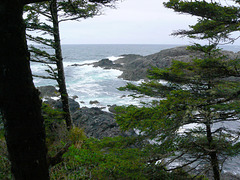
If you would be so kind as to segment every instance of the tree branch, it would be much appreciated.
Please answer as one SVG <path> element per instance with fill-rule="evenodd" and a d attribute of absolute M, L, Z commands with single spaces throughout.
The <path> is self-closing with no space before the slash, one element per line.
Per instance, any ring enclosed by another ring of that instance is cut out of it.
<path fill-rule="evenodd" d="M 68 143 L 58 152 L 57 153 L 54 157 L 49 157 L 48 162 L 49 160 L 49 166 L 55 166 L 57 164 L 61 163 L 63 160 L 62 155 L 63 157 L 63 154 L 67 152 L 69 147 L 71 146 L 71 142 Z"/>
<path fill-rule="evenodd" d="M 35 77 L 45 79 L 49 79 L 56 80 L 56 78 L 48 76 L 44 76 L 34 75 L 32 76 Z"/>

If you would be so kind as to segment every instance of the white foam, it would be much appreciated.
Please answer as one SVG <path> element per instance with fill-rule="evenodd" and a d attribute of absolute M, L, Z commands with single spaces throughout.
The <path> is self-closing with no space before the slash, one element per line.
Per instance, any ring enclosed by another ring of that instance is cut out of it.
<path fill-rule="evenodd" d="M 117 57 L 115 56 L 106 57 L 110 60 L 113 61 L 117 60 L 121 58 L 125 58 L 122 56 Z"/>

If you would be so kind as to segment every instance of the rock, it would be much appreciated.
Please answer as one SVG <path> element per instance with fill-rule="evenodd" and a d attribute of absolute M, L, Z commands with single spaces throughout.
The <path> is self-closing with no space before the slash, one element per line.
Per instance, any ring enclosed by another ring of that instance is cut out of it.
<path fill-rule="evenodd" d="M 74 99 L 74 100 L 78 98 L 78 97 L 79 96 L 75 95 L 71 97 Z"/>
<path fill-rule="evenodd" d="M 94 137 L 100 139 L 106 137 L 113 137 L 121 135 L 125 136 L 129 136 L 136 135 L 134 131 L 122 132 L 116 122 L 114 118 L 115 117 L 113 113 L 111 113 L 103 111 L 99 108 L 90 108 L 84 107 L 80 109 L 80 107 L 78 103 L 74 100 L 70 98 L 69 99 L 69 104 L 73 122 L 76 126 L 83 128 L 85 132 L 88 137 Z M 60 109 L 62 108 L 62 104 L 60 100 L 47 99 L 46 103 L 53 107 L 53 108 Z"/>
<path fill-rule="evenodd" d="M 44 102 L 46 103 L 53 107 L 57 109 L 62 109 L 62 103 L 60 99 L 58 100 L 48 99 Z M 78 110 L 79 110 L 80 106 L 74 99 L 69 98 L 69 104 L 70 112 L 72 113 Z"/>
<path fill-rule="evenodd" d="M 114 61 L 114 63 L 119 64 L 123 64 L 121 65 L 127 64 L 133 60 L 135 59 L 139 59 L 144 57 L 144 56 L 133 54 L 125 54 L 120 56 L 123 57 L 119 59 Z"/>
<path fill-rule="evenodd" d="M 150 69 L 152 68 L 150 67 L 157 65 L 154 62 L 154 61 L 146 59 L 147 58 L 139 58 L 137 59 L 132 61 L 128 63 L 124 64 L 124 69 L 122 75 L 119 76 L 119 78 L 122 78 L 126 80 L 137 81 L 141 79 L 145 79 L 147 75 L 147 70 Z"/>
<path fill-rule="evenodd" d="M 118 105 L 115 104 L 108 107 L 110 108 L 108 109 L 110 112 L 115 114 L 116 112 L 115 107 Z"/>
<path fill-rule="evenodd" d="M 78 126 L 82 128 L 84 128 L 85 132 L 88 137 L 93 137 L 101 139 L 101 138 L 108 137 L 113 137 L 121 135 L 125 136 L 129 136 L 136 135 L 134 131 L 122 132 L 116 122 L 114 118 L 115 117 L 113 113 L 111 113 L 103 111 L 99 108 L 87 108 L 85 107 L 80 109 L 80 105 L 74 99 L 70 98 L 69 97 L 69 102 L 70 110 L 72 117 L 73 123 Z M 56 100 L 49 98 L 44 102 L 57 109 L 62 109 L 62 103 L 60 99 Z M 42 90 L 44 95 L 48 97 L 51 97 L 51 95 L 55 95 L 55 87 L 51 86 L 47 87 L 40 87 L 40 90 Z M 96 101 L 90 101 L 90 104 L 99 104 L 99 102 L 95 100 Z M 112 106 L 112 111 L 114 110 L 114 106 Z"/>
<path fill-rule="evenodd" d="M 169 49 L 165 49 L 157 53 L 151 55 L 145 56 L 130 54 L 122 55 L 120 56 L 124 58 L 121 58 L 113 62 L 108 59 L 104 59 L 96 63 L 94 63 L 94 67 L 98 67 L 118 69 L 124 72 L 118 78 L 122 78 L 126 80 L 137 81 L 141 79 L 145 79 L 147 75 L 147 70 L 152 68 L 150 67 L 154 66 L 160 68 L 166 68 L 171 66 L 173 60 L 177 60 L 185 62 L 189 62 L 194 58 L 202 58 L 204 57 L 203 53 L 194 51 L 187 50 L 186 47 L 188 46 L 179 46 L 181 47 L 177 47 Z M 234 53 L 230 51 L 222 51 L 222 52 L 225 56 L 229 58 L 234 59 L 240 56 L 240 52 L 236 53 Z"/>
<path fill-rule="evenodd" d="M 40 97 L 44 98 L 49 97 L 56 97 L 60 95 L 60 94 L 57 89 L 53 86 L 41 86 L 37 88 L 40 92 Z"/>
<path fill-rule="evenodd" d="M 98 104 L 100 103 L 96 100 L 92 101 L 90 101 L 89 104 Z"/>
<path fill-rule="evenodd" d="M 131 131 L 126 133 L 122 132 L 119 127 L 115 121 L 114 116 L 112 113 L 105 112 L 98 108 L 86 108 L 84 107 L 77 111 L 72 115 L 72 117 L 74 124 L 78 126 L 83 128 L 85 132 L 88 137 L 94 137 L 100 139 L 104 137 L 113 137 L 121 135 L 125 136 L 134 135 L 135 135 L 135 132 Z"/>
<path fill-rule="evenodd" d="M 121 69 L 122 67 L 122 65 L 121 64 L 117 64 L 113 63 L 114 62 L 108 59 L 103 59 L 98 62 L 94 63 L 94 67 L 101 67 L 105 69 Z"/>

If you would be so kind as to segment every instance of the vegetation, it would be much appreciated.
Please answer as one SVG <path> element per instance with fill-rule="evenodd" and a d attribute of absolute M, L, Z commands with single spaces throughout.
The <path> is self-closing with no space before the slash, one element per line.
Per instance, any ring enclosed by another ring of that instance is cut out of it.
<path fill-rule="evenodd" d="M 2 23 L 0 30 L 1 48 L 0 56 L 3 57 L 0 61 L 0 108 L 3 116 L 6 140 L 12 168 L 12 172 L 15 179 L 49 179 L 48 165 L 47 160 L 47 149 L 45 143 L 45 132 L 43 120 L 41 113 L 41 102 L 39 98 L 39 93 L 35 88 L 33 83 L 29 60 L 30 56 L 27 46 L 26 41 L 25 25 L 23 19 L 23 10 L 24 6 L 32 3 L 49 2 L 49 0 L 1 0 L 0 5 L 0 20 Z M 111 2 L 111 0 L 89 0 L 89 2 L 107 3 Z M 70 6 L 74 1 L 69 0 L 67 1 L 60 1 Z"/>
<path fill-rule="evenodd" d="M 30 46 L 30 51 L 32 54 L 31 61 L 36 62 L 42 63 L 48 67 L 46 71 L 50 76 L 40 76 L 34 75 L 37 77 L 56 80 L 58 85 L 61 98 L 65 121 L 69 130 L 73 127 L 69 108 L 68 95 L 66 85 L 64 72 L 62 52 L 59 26 L 61 22 L 69 21 L 78 20 L 95 16 L 100 14 L 100 8 L 105 5 L 110 5 L 110 2 L 115 0 L 101 2 L 95 1 L 88 1 L 78 0 L 73 2 L 65 1 L 50 0 L 49 2 L 44 2 L 32 4 L 25 6 L 25 16 L 26 14 L 25 22 L 27 26 L 27 30 L 28 32 L 27 36 L 28 40 L 32 41 L 42 46 L 40 47 L 34 46 Z M 39 35 L 34 36 L 32 32 L 34 32 Z M 43 50 L 47 48 L 47 51 Z M 52 50 L 54 53 L 50 53 Z"/>
<path fill-rule="evenodd" d="M 18 1 L 14 0 L 0 0 L 0 19 L 1 23 L 0 30 L 0 57 L 0 107 L 4 122 L 5 135 L 8 149 L 8 156 L 11 162 L 11 170 L 15 179 L 48 179 L 47 154 L 45 142 L 45 133 L 43 121 L 41 114 L 41 103 L 38 92 L 35 88 L 32 79 L 29 61 L 30 57 L 27 48 L 25 34 L 25 26 L 22 18 L 24 5 L 35 2 L 40 2 L 40 0 L 22 0 Z"/>
<path fill-rule="evenodd" d="M 240 64 L 238 59 L 230 59 L 222 54 L 216 46 L 221 42 L 228 42 L 234 40 L 230 37 L 230 33 L 237 30 L 239 25 L 236 21 L 238 18 L 239 9 L 233 6 L 223 6 L 216 2 L 171 0 L 164 5 L 178 12 L 189 13 L 187 14 L 196 15 L 200 17 L 196 25 L 190 26 L 190 30 L 183 30 L 177 31 L 174 35 L 186 36 L 190 38 L 208 40 L 209 45 L 202 45 L 198 44 L 188 47 L 189 50 L 198 51 L 202 58 L 193 57 L 193 61 L 188 63 L 175 60 L 170 68 L 166 69 L 153 68 L 150 72 L 150 81 L 137 85 L 129 84 L 120 90 L 131 90 L 138 94 L 143 94 L 157 98 L 153 103 L 146 104 L 142 107 L 131 106 L 117 108 L 120 113 L 117 117 L 117 121 L 124 130 L 133 129 L 138 129 L 142 138 L 153 140 L 155 149 L 161 149 L 164 147 L 171 148 L 171 151 L 167 151 L 168 158 L 167 160 L 156 154 L 155 163 L 160 159 L 165 162 L 165 166 L 169 166 L 169 170 L 188 167 L 189 171 L 198 168 L 202 174 L 211 169 L 214 175 L 214 179 L 220 179 L 220 172 L 226 159 L 238 155 L 240 146 L 238 142 L 239 138 L 239 133 L 238 129 L 229 128 L 228 124 L 238 124 L 239 118 L 240 83 L 229 79 L 232 76 L 239 77 Z M 171 163 L 181 160 L 179 167 L 171 167 Z M 165 79 L 165 83 L 160 82 Z"/>
<path fill-rule="evenodd" d="M 41 106 L 38 94 L 32 82 L 32 77 L 29 65 L 30 56 L 27 50 L 24 26 L 22 17 L 23 5 L 36 2 L 42 2 L 42 0 L 24 0 L 20 1 L 2 0 L 0 4 L 0 19 L 2 23 L 0 30 L 1 51 L 0 68 L 0 106 L 5 129 L 0 129 L 0 179 L 49 179 L 49 167 L 51 179 L 150 179 L 204 179 L 204 176 L 197 176 L 211 169 L 216 180 L 221 178 L 220 173 L 226 159 L 238 155 L 240 146 L 238 129 L 229 128 L 228 123 L 238 124 L 240 112 L 240 83 L 231 79 L 231 77 L 240 77 L 240 63 L 238 59 L 230 59 L 220 52 L 217 46 L 220 42 L 227 42 L 235 40 L 230 37 L 230 33 L 238 30 L 238 19 L 239 9 L 233 6 L 224 6 L 215 2 L 170 0 L 165 6 L 179 12 L 200 16 L 198 23 L 186 31 L 181 29 L 173 35 L 181 35 L 197 39 L 207 39 L 210 43 L 205 46 L 196 44 L 187 48 L 191 51 L 198 51 L 202 58 L 194 58 L 188 63 L 175 60 L 170 68 L 164 69 L 153 68 L 149 73 L 149 80 L 139 85 L 129 84 L 120 90 L 131 90 L 137 94 L 155 97 L 154 101 L 138 106 L 118 107 L 117 121 L 123 130 L 135 129 L 140 134 L 135 137 L 125 137 L 105 138 L 101 140 L 86 137 L 82 129 L 76 127 L 67 132 L 66 126 L 70 127 L 69 122 L 64 122 L 65 113 L 61 112 L 46 105 Z M 56 8 L 57 1 L 53 0 L 39 6 L 25 6 L 30 12 L 28 22 L 32 29 L 39 28 L 50 34 L 60 43 L 60 38 L 56 37 L 58 25 L 54 27 L 38 22 L 38 17 L 32 8 L 41 8 L 49 4 L 54 21 L 58 23 Z M 76 14 L 74 6 L 74 1 L 60 1 L 60 5 L 64 5 L 61 10 L 71 17 Z M 56 58 L 48 55 L 43 50 L 31 49 L 37 54 L 57 63 L 62 60 L 61 54 Z M 57 46 L 55 42 L 38 37 L 33 39 L 51 46 L 57 51 Z M 111 0 L 95 1 L 91 1 L 106 4 Z M 56 77 L 55 72 L 52 68 L 50 74 Z M 37 11 L 45 16 L 45 11 Z M 197 168 L 199 172 L 192 174 Z M 66 91 L 62 95 L 67 97 Z M 46 145 L 49 151 L 47 156 Z M 45 128 L 43 122 L 43 117 L 45 121 Z M 180 163 L 177 167 L 175 162 Z"/>
<path fill-rule="evenodd" d="M 57 163 L 50 167 L 50 178 L 53 179 L 129 179 L 150 179 L 148 178 L 157 179 L 162 178 L 171 180 L 176 178 L 181 179 L 192 178 L 188 174 L 182 171 L 175 171 L 171 173 L 165 171 L 161 164 L 156 165 L 152 164 L 148 164 L 148 159 L 151 153 L 150 149 L 144 148 L 146 149 L 140 148 L 140 142 L 134 137 L 125 137 L 105 138 L 101 140 L 93 138 L 87 138 L 82 129 L 75 127 L 68 131 L 66 129 L 66 125 L 61 111 L 51 108 L 48 104 L 43 104 L 42 110 L 46 124 L 46 139 L 49 156 L 60 158 Z M 3 136 L 1 136 L 0 143 L 1 143 L 0 156 L 0 179 L 11 179 L 12 175 L 10 169 L 10 163 L 7 157 L 6 144 Z M 63 150 L 63 156 L 58 156 L 56 155 Z"/>
<path fill-rule="evenodd" d="M 238 124 L 240 110 L 238 105 L 240 101 L 239 93 L 240 91 L 240 83 L 223 80 L 227 75 L 226 71 L 233 71 L 229 61 L 207 56 L 209 57 L 202 59 L 195 59 L 190 63 L 175 61 L 169 69 L 160 69 L 154 68 L 150 73 L 150 81 L 137 86 L 129 84 L 124 89 L 133 90 L 138 93 L 145 94 L 155 97 L 160 97 L 165 99 L 156 100 L 142 107 L 131 106 L 127 107 L 118 107 L 120 113 L 117 117 L 117 121 L 124 130 L 133 129 L 138 129 L 142 138 L 154 140 L 153 149 L 168 149 L 165 154 L 171 155 L 165 162 L 166 166 L 176 161 L 182 160 L 181 167 L 175 167 L 170 169 L 182 168 L 190 165 L 193 169 L 197 168 L 203 172 L 209 170 L 210 166 L 214 173 L 215 179 L 220 179 L 220 170 L 226 159 L 238 155 L 240 146 L 238 142 L 239 138 L 239 133 L 238 129 L 229 128 L 229 124 L 233 123 Z M 153 158 L 156 162 L 163 157 L 156 153 Z M 167 80 L 166 84 L 161 84 L 158 80 Z"/>

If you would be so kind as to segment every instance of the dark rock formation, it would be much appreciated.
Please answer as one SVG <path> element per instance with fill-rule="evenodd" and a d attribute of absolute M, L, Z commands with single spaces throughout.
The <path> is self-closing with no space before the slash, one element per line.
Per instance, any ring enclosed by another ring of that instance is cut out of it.
<path fill-rule="evenodd" d="M 120 135 L 127 136 L 136 134 L 134 132 L 130 132 L 126 133 L 121 131 L 114 118 L 114 114 L 102 111 L 101 109 L 97 108 L 88 108 L 84 107 L 77 111 L 72 115 L 72 117 L 74 124 L 84 129 L 88 137 L 93 137 L 101 139 L 101 138 L 106 137 L 112 137 Z"/>
<path fill-rule="evenodd" d="M 57 89 L 53 86 L 42 86 L 37 88 L 40 92 L 40 97 L 43 97 L 41 98 L 46 97 L 56 97 L 60 95 Z"/>
<path fill-rule="evenodd" d="M 43 101 L 48 104 L 52 107 L 56 108 L 57 109 L 62 109 L 62 103 L 60 99 L 59 100 L 55 100 L 48 98 L 50 99 L 46 99 L 46 101 Z M 70 112 L 73 113 L 78 110 L 80 109 L 80 105 L 73 99 L 69 98 L 69 102 Z"/>
<path fill-rule="evenodd" d="M 45 100 L 44 102 L 55 108 L 60 109 L 62 109 L 62 103 L 60 99 L 58 100 L 54 100 L 50 98 L 53 97 L 58 97 L 60 95 L 57 89 L 53 86 L 40 86 L 42 87 L 38 87 L 38 89 L 40 92 L 40 97 L 45 98 Z M 72 112 L 74 112 L 80 108 L 79 104 L 73 99 L 71 98 L 69 98 L 69 104 L 71 113 Z"/>
<path fill-rule="evenodd" d="M 98 62 L 94 63 L 93 62 L 94 67 L 102 67 L 106 69 L 117 69 L 123 71 L 122 75 L 118 77 L 127 80 L 136 81 L 141 79 L 145 79 L 147 74 L 147 70 L 152 68 L 150 67 L 154 66 L 160 68 L 166 68 L 171 66 L 173 60 L 179 60 L 185 62 L 189 62 L 194 58 L 203 58 L 203 53 L 192 51 L 186 49 L 186 46 L 180 46 L 182 47 L 177 47 L 169 49 L 166 49 L 154 54 L 146 56 L 143 56 L 131 54 L 125 55 L 120 55 L 124 58 L 121 58 L 113 62 L 108 59 L 104 59 Z M 223 54 L 227 57 L 233 59 L 238 57 L 239 56 L 240 58 L 240 52 L 238 53 L 234 53 L 230 51 L 222 51 Z"/>
<path fill-rule="evenodd" d="M 92 101 L 90 101 L 89 104 L 98 104 L 100 103 L 96 100 Z"/>
<path fill-rule="evenodd" d="M 134 60 L 127 62 L 129 63 L 125 63 L 123 67 L 123 71 L 122 75 L 119 76 L 119 78 L 122 78 L 126 80 L 137 81 L 141 79 L 142 79 L 146 78 L 147 74 L 147 70 L 151 68 L 151 67 L 156 65 L 157 64 L 153 61 L 145 58 L 139 58 Z"/>
<path fill-rule="evenodd" d="M 134 131 L 124 132 L 121 131 L 114 118 L 115 117 L 113 113 L 111 113 L 103 111 L 99 108 L 87 108 L 85 107 L 80 109 L 80 107 L 78 103 L 73 99 L 69 98 L 69 104 L 73 122 L 75 125 L 80 127 L 84 129 L 87 136 L 89 137 L 93 137 L 101 139 L 101 138 L 106 137 L 112 137 L 121 135 L 126 136 L 136 135 Z M 49 104 L 52 107 L 57 109 L 61 109 L 62 108 L 62 104 L 60 98 L 59 100 L 55 100 L 51 99 L 51 95 L 55 96 L 55 91 L 58 91 L 52 86 L 43 86 L 45 87 L 41 87 L 37 88 L 41 91 L 42 95 L 42 96 L 47 97 L 45 101 L 45 103 Z M 97 101 L 93 101 L 89 103 L 98 103 Z M 43 89 L 43 94 L 42 92 Z"/>
<path fill-rule="evenodd" d="M 94 62 L 94 67 L 101 67 L 105 69 L 121 69 L 122 67 L 122 65 L 121 64 L 117 64 L 113 63 L 114 62 L 108 59 L 103 59 L 99 61 L 95 63 Z"/>

